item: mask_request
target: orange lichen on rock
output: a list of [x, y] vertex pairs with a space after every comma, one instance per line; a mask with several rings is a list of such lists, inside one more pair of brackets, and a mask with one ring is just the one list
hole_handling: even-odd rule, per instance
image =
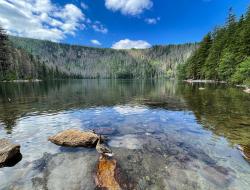
[[95, 180], [97, 187], [102, 188], [109, 190], [120, 190], [121, 188], [118, 182], [116, 181], [115, 176], [115, 172], [117, 165], [117, 163], [115, 159], [101, 158], [100, 158], [98, 163], [97, 166], [97, 171], [96, 175]]

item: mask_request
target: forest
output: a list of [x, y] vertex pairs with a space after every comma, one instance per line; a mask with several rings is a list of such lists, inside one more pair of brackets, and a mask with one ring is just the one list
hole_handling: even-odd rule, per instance
[[10, 36], [6, 35], [5, 31], [1, 28], [1, 49], [3, 49], [0, 59], [1, 61], [1, 75], [0, 80], [33, 79], [41, 79], [43, 80], [71, 78], [137, 78], [141, 79], [146, 78], [175, 78], [177, 65], [185, 63], [194, 51], [198, 48], [198, 44], [191, 44], [159, 46], [154, 46], [148, 49], [117, 50], [108, 48], [95, 48], [73, 45], [58, 43], [56, 43], [49, 41], [25, 38]]
[[225, 81], [229, 83], [236, 84], [243, 84], [250, 85], [250, 6], [248, 11], [238, 19], [237, 18], [232, 9], [229, 10], [229, 14], [227, 19], [225, 25], [220, 27], [216, 27], [213, 32], [209, 32], [203, 39], [200, 43], [200, 46], [187, 61], [186, 63], [178, 66], [178, 75], [180, 79], [204, 79], [220, 81]]

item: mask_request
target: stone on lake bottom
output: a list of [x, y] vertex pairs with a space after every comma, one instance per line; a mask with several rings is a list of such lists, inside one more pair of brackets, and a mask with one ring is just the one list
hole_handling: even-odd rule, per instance
[[[41, 158], [32, 162], [29, 168], [32, 167], [32, 169], [28, 171], [26, 177], [21, 177], [17, 182], [19, 183], [13, 184], [13, 189], [26, 189], [57, 190], [91, 190], [95, 189], [95, 184], [93, 178], [93, 168], [95, 168], [96, 162], [96, 151], [91, 151], [86, 154], [85, 152], [61, 153], [52, 154], [48, 153], [44, 153], [44, 156]], [[25, 188], [30, 181], [32, 181], [31, 188]]]
[[10, 165], [10, 166], [14, 164], [9, 163], [13, 160], [14, 161], [15, 161], [15, 158], [19, 158], [16, 160], [20, 161], [20, 159], [19, 159], [21, 154], [20, 151], [20, 145], [11, 143], [9, 140], [5, 139], [0, 139], [0, 167], [7, 165], [5, 164]]
[[96, 134], [92, 132], [86, 132], [74, 129], [70, 129], [61, 132], [53, 136], [49, 137], [49, 139], [48, 140], [57, 145], [63, 146], [74, 147], [95, 147], [99, 138], [100, 137]]
[[94, 131], [99, 134], [104, 135], [112, 135], [118, 131], [114, 128], [110, 127], [97, 127], [99, 128], [95, 128]]
[[117, 148], [124, 148], [133, 150], [137, 149], [141, 149], [143, 145], [143, 143], [141, 139], [136, 135], [125, 135], [123, 136], [115, 137], [109, 142], [109, 146]]
[[121, 188], [119, 184], [116, 180], [115, 177], [115, 171], [117, 166], [117, 162], [115, 159], [101, 158], [100, 157], [97, 167], [97, 172], [95, 178], [95, 180], [97, 188], [111, 190], [120, 190]]
[[211, 182], [217, 186], [220, 187], [228, 187], [228, 186], [233, 180], [235, 178], [233, 170], [229, 169], [230, 168], [226, 168], [219, 166], [215, 165], [213, 166], [205, 166], [202, 171], [202, 174], [205, 179]]

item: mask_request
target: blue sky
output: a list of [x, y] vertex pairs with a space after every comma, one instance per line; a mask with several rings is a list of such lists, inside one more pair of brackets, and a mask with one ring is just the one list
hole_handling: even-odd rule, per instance
[[99, 47], [128, 48], [134, 47], [137, 48], [144, 48], [159, 44], [175, 44], [200, 41], [205, 34], [210, 31], [217, 25], [222, 25], [225, 21], [229, 8], [232, 7], [237, 16], [245, 13], [247, 8], [250, 4], [250, 0], [17, 0], [0, 0], [0, 23], [10, 34], [20, 36], [43, 39], [67, 43]]

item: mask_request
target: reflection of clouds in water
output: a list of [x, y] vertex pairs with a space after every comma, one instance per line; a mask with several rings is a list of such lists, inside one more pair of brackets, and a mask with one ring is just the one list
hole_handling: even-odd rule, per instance
[[[29, 133], [29, 135], [31, 131], [35, 131], [37, 132], [41, 131], [48, 132], [56, 132], [60, 130], [64, 130], [70, 128], [79, 128], [82, 124], [81, 120], [77, 118], [71, 116], [71, 114], [66, 112], [65, 113], [61, 112], [63, 113], [59, 113], [56, 115], [43, 115], [35, 116], [24, 118], [19, 120], [16, 127], [14, 131], [14, 133], [20, 132]], [[29, 130], [26, 129], [29, 128]]]
[[[155, 160], [154, 154], [158, 154], [157, 151], [172, 157], [169, 157], [170, 161], [177, 164], [169, 166], [166, 171], [172, 176], [166, 183], [172, 182], [169, 188], [177, 186], [176, 182], [181, 185], [189, 181], [189, 186], [193, 183], [191, 175], [195, 173], [199, 174], [198, 180], [204, 180], [205, 185], [209, 179], [211, 184], [217, 183], [219, 185], [231, 182], [230, 174], [228, 178], [210, 166], [210, 168], [201, 161], [207, 156], [203, 152], [213, 159], [217, 160], [223, 160], [228, 159], [227, 164], [224, 160], [219, 164], [224, 167], [234, 168], [237, 167], [236, 172], [244, 164], [241, 157], [237, 156], [237, 152], [229, 153], [232, 151], [228, 144], [220, 139], [216, 141], [211, 141], [211, 133], [206, 131], [201, 128], [192, 112], [171, 111], [162, 109], [147, 109], [142, 106], [128, 106], [101, 107], [61, 112], [55, 114], [31, 115], [17, 120], [16, 125], [13, 129], [12, 133], [9, 137], [15, 142], [21, 144], [21, 151], [23, 154], [23, 159], [16, 167], [20, 172], [9, 170], [9, 174], [0, 172], [0, 185], [12, 184], [15, 179], [20, 179], [21, 174], [25, 173], [26, 169], [23, 164], [43, 157], [41, 156], [46, 152], [53, 154], [64, 151], [59, 147], [47, 141], [48, 137], [66, 129], [73, 128], [82, 130], [97, 127], [97, 128], [110, 127], [115, 128], [120, 136], [111, 136], [109, 144], [118, 156], [122, 157], [121, 164], [127, 162], [126, 156], [127, 152], [133, 157], [139, 148], [143, 153], [144, 166], [138, 169], [150, 168], [150, 173], [154, 171], [154, 164], [150, 163]], [[81, 171], [92, 167], [83, 160], [83, 154], [79, 160], [72, 157], [72, 161], [68, 159], [74, 152], [67, 152], [67, 157], [56, 157], [59, 159], [52, 159], [48, 166], [50, 173], [46, 177], [48, 186], [52, 189], [58, 188], [72, 183], [73, 186], [69, 185], [67, 189], [76, 185], [78, 189], [81, 189], [82, 179], [91, 179], [84, 175], [88, 173]], [[66, 170], [71, 173], [72, 178], [67, 179], [67, 182], [59, 183], [65, 174], [64, 169], [69, 167], [71, 163], [77, 166]], [[165, 157], [158, 156], [157, 164], [162, 162], [161, 167], [165, 167]], [[247, 179], [250, 177], [243, 171], [240, 175], [241, 179]], [[177, 167], [185, 165], [191, 167], [181, 170]], [[29, 176], [34, 176], [32, 167], [30, 169], [31, 173], [28, 172]], [[7, 136], [0, 131], [0, 138]], [[207, 168], [203, 174], [200, 170], [204, 168]], [[160, 175], [164, 174], [157, 170], [156, 173]], [[180, 178], [183, 173], [189, 175]], [[86, 149], [79, 149], [81, 153]], [[236, 187], [245, 185], [237, 184]], [[167, 138], [162, 138], [167, 134]], [[143, 175], [149, 174], [142, 172]], [[10, 174], [14, 177], [9, 178]], [[218, 177], [220, 181], [215, 180]], [[24, 188], [28, 190], [33, 188]], [[147, 148], [143, 149], [146, 144]], [[186, 153], [191, 151], [191, 154]], [[126, 155], [120, 156], [124, 153]], [[13, 175], [14, 171], [16, 175]]]
[[24, 155], [25, 159], [31, 161], [40, 158], [44, 152], [56, 153], [59, 147], [48, 142], [48, 137], [57, 133], [64, 130], [73, 128], [78, 129], [82, 126], [82, 122], [77, 118], [71, 117], [70, 113], [59, 113], [56, 115], [42, 115], [23, 118], [17, 121], [17, 125], [13, 130], [11, 136], [14, 142], [21, 144], [21, 150]]
[[143, 144], [142, 140], [139, 139], [137, 135], [123, 135], [125, 136], [117, 137], [114, 138], [109, 142], [109, 146], [118, 148], [135, 149], [141, 149]]
[[104, 110], [102, 109], [96, 109], [94, 112], [95, 115], [101, 115], [102, 114]]
[[148, 110], [145, 107], [141, 106], [115, 106], [113, 109], [117, 112], [123, 115], [139, 114], [143, 113]]

